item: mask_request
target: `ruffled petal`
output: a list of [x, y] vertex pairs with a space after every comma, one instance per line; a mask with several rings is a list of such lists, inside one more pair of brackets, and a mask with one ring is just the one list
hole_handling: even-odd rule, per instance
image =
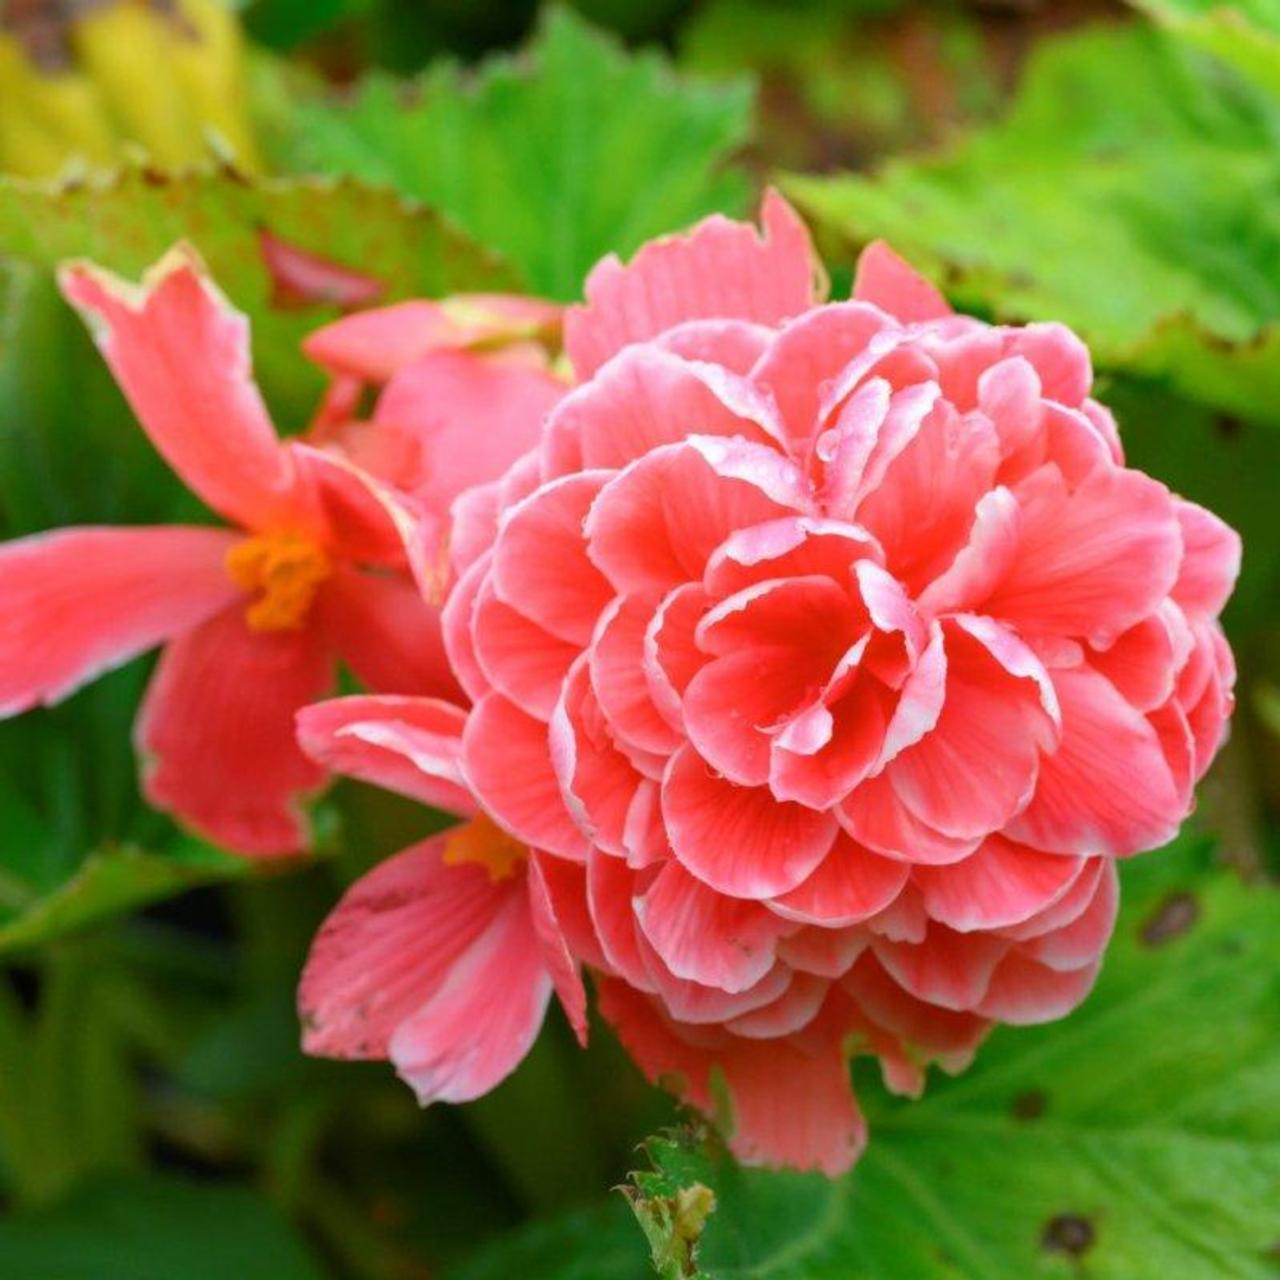
[[1123, 856], [1162, 845], [1175, 837], [1187, 807], [1153, 727], [1104, 677], [1087, 667], [1054, 672], [1054, 682], [1062, 708], [1063, 732], [1059, 749], [1042, 760], [1034, 797], [1006, 829], [1008, 837], [1045, 851]]
[[913, 881], [923, 896], [925, 908], [931, 918], [960, 932], [1001, 928], [1021, 923], [1051, 905], [1067, 891], [1079, 876], [1085, 863], [1083, 858], [1041, 853], [1015, 844], [999, 836], [990, 836], [970, 857], [950, 866], [920, 867], [913, 872]]
[[635, 909], [642, 931], [674, 976], [735, 993], [749, 989], [763, 978], [774, 965], [774, 941], [788, 927], [782, 920], [757, 903], [727, 897], [707, 887], [675, 862], [668, 862], [642, 896], [635, 899]]
[[835, 817], [794, 804], [778, 802], [766, 788], [738, 787], [712, 773], [692, 749], [684, 746], [673, 758], [663, 783], [662, 810], [674, 854], [686, 868], [707, 885], [731, 896], [757, 899], [779, 896], [803, 882], [831, 848], [837, 829]]
[[465, 727], [463, 763], [465, 778], [482, 804], [500, 824], [525, 843], [577, 860], [584, 859], [589, 845], [566, 808], [552, 763], [546, 724], [533, 718], [500, 694], [488, 693], [474, 706]]
[[806, 880], [794, 889], [771, 902], [771, 908], [787, 918], [835, 929], [862, 921], [884, 910], [898, 895], [912, 871], [908, 864], [883, 857], [861, 846], [842, 831], [825, 858]]
[[353, 777], [452, 813], [470, 815], [477, 807], [465, 782], [461, 767], [462, 735], [467, 715], [461, 708], [436, 699], [388, 696], [352, 696], [328, 700], [302, 709], [297, 716], [298, 743], [306, 755], [333, 772]]
[[650, 241], [625, 266], [614, 254], [604, 258], [591, 272], [585, 286], [586, 305], [570, 308], [565, 321], [565, 346], [579, 379], [585, 379], [624, 346], [655, 336], [681, 322], [699, 318], [741, 319], [772, 325], [806, 310], [815, 300], [820, 269], [805, 227], [790, 206], [774, 191], [767, 192], [761, 211], [762, 230], [714, 214], [685, 234]]
[[735, 529], [806, 509], [809, 503], [806, 481], [795, 464], [770, 447], [744, 440], [692, 435], [680, 443], [657, 448], [622, 471], [602, 488], [585, 522], [590, 558], [619, 593], [671, 588], [682, 583], [701, 579], [709, 556]]

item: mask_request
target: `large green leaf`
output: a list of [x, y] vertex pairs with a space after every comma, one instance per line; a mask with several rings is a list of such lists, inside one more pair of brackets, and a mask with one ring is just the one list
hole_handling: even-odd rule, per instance
[[915, 1104], [892, 1101], [869, 1078], [858, 1085], [870, 1119], [871, 1143], [859, 1165], [844, 1179], [740, 1170], [724, 1155], [684, 1137], [659, 1139], [649, 1147], [655, 1168], [636, 1175], [632, 1202], [668, 1278], [700, 1276], [718, 1280], [1014, 1280], [1081, 1275], [1098, 1280], [1216, 1280], [1276, 1275], [1280, 1222], [1280, 897], [1275, 887], [1245, 887], [1226, 871], [1208, 869], [1205, 843], [1186, 837], [1180, 846], [1144, 859], [1124, 876], [1126, 903], [1098, 989], [1081, 1009], [1059, 1025], [997, 1031], [967, 1075], [934, 1082], [925, 1100]]
[[626, 254], [654, 234], [678, 228], [715, 209], [741, 210], [747, 187], [741, 175], [723, 167], [730, 152], [745, 141], [753, 96], [743, 81], [720, 86], [675, 78], [664, 59], [653, 52], [632, 56], [566, 11], [554, 10], [525, 55], [489, 60], [473, 79], [451, 64], [437, 65], [410, 86], [380, 74], [367, 78], [350, 100], [315, 99], [292, 114], [286, 138], [276, 140], [280, 157], [297, 169], [348, 173], [387, 184], [444, 210], [479, 239], [503, 252], [537, 291], [562, 298], [577, 297], [589, 266], [609, 250]]
[[[254, 864], [189, 838], [181, 840], [164, 853], [153, 853], [128, 845], [110, 846], [90, 853], [70, 877], [47, 892], [23, 902], [13, 889], [15, 879], [9, 872], [8, 859], [0, 852], [0, 874], [5, 874], [7, 909], [0, 909], [0, 954], [37, 945], [107, 918], [195, 887], [240, 878], [252, 872]], [[0, 807], [0, 837], [6, 844], [31, 837], [15, 820], [14, 807]], [[30, 812], [22, 815], [30, 826], [38, 821]]]
[[[324, 380], [298, 353], [303, 334], [337, 315], [335, 307], [282, 302], [260, 247], [263, 232], [339, 267], [369, 275], [383, 287], [384, 300], [507, 286], [512, 278], [493, 256], [435, 213], [408, 203], [394, 191], [372, 189], [354, 178], [251, 181], [226, 170], [167, 176], [137, 168], [103, 181], [56, 188], [0, 180], [0, 259], [47, 268], [68, 257], [84, 256], [135, 278], [179, 239], [191, 240], [201, 250], [221, 288], [253, 321], [256, 373], [280, 417], [281, 430], [298, 429], [309, 417]], [[0, 409], [0, 430], [17, 430]]]
[[50, 1210], [10, 1218], [0, 1225], [0, 1274], [18, 1280], [245, 1280], [322, 1280], [325, 1273], [293, 1229], [271, 1206], [245, 1188], [156, 1176], [108, 1179], [87, 1186], [68, 1202]]
[[1184, 393], [1243, 415], [1277, 420], [1280, 401], [1280, 99], [1170, 36], [1138, 26], [1090, 31], [1044, 45], [1030, 63], [1022, 89], [1007, 119], [936, 156], [895, 161], [871, 176], [791, 177], [783, 184], [817, 225], [829, 250], [847, 258], [871, 238], [885, 236], [964, 305], [1012, 319], [1060, 319], [1079, 329], [1102, 364], [1166, 378]]

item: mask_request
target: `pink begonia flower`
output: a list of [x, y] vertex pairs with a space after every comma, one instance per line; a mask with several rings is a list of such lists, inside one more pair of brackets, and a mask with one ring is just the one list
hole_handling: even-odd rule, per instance
[[352, 886], [317, 934], [299, 988], [299, 1007], [307, 1052], [331, 1057], [389, 1059], [423, 1102], [472, 1100], [494, 1087], [521, 1061], [535, 1039], [554, 988], [581, 1042], [586, 1043], [586, 998], [577, 964], [568, 950], [544, 876], [560, 871], [479, 812], [460, 768], [465, 711], [435, 699], [362, 696], [336, 699], [304, 710], [298, 717], [299, 742], [323, 766], [371, 782], [468, 819], [384, 861]]
[[[368, 686], [383, 691], [458, 696], [440, 641], [438, 609], [423, 602], [405, 549], [415, 542], [417, 512], [341, 455], [300, 440], [279, 441], [251, 376], [247, 321], [216, 290], [193, 251], [180, 247], [151, 270], [140, 289], [86, 264], [68, 265], [60, 275], [63, 292], [87, 319], [106, 359], [153, 444], [193, 491], [234, 527], [77, 528], [36, 535], [0, 546], [0, 714], [57, 701], [93, 677], [161, 643], [166, 645], [135, 726], [147, 799], [222, 844], [248, 855], [289, 854], [305, 846], [308, 834], [299, 800], [323, 784], [326, 772], [297, 748], [293, 713], [331, 689], [338, 657]], [[503, 457], [490, 441], [491, 477], [528, 443], [522, 435]], [[470, 482], [477, 473], [466, 463], [453, 483]]]
[[718, 217], [596, 268], [566, 322], [566, 350], [581, 383], [550, 412], [539, 446], [497, 482], [468, 491], [455, 502], [452, 553], [458, 581], [444, 609], [445, 645], [473, 706], [462, 733], [461, 773], [485, 814], [564, 873], [545, 878], [572, 952], [597, 973], [601, 1010], [649, 1077], [682, 1080], [682, 1096], [708, 1113], [730, 1106], [733, 1148], [745, 1160], [841, 1171], [856, 1157], [865, 1135], [844, 1067], [848, 1051], [876, 1053], [890, 1088], [918, 1093], [926, 1063], [961, 1069], [993, 1022], [1031, 1023], [1063, 1016], [1090, 990], [1115, 916], [1115, 859], [1167, 843], [1191, 808], [1194, 786], [1218, 749], [1232, 705], [1233, 661], [1217, 620], [1239, 568], [1240, 541], [1220, 520], [1124, 463], [1112, 415], [1089, 396], [1093, 376], [1084, 344], [1060, 324], [996, 327], [952, 313], [940, 294], [880, 243], [862, 255], [852, 301], [822, 305], [818, 270], [804, 226], [779, 196], [765, 199], [762, 231]]

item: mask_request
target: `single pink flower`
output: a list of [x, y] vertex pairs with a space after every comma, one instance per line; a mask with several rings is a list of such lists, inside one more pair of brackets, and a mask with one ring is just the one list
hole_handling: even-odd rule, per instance
[[601, 975], [601, 1008], [650, 1077], [679, 1076], [687, 1099], [711, 1112], [714, 1070], [726, 1081], [735, 1149], [745, 1159], [840, 1171], [854, 1159], [864, 1136], [843, 1063], [850, 1046], [878, 1054], [891, 1088], [918, 1092], [925, 1062], [961, 1068], [993, 1022], [1029, 1023], [1062, 1016], [1090, 990], [1115, 916], [1115, 860], [1172, 838], [1225, 731], [1235, 673], [1217, 618], [1239, 569], [1239, 540], [1220, 520], [1124, 464], [1114, 420], [1089, 394], [1093, 376], [1085, 346], [1061, 325], [993, 326], [952, 313], [940, 295], [882, 244], [862, 255], [852, 301], [822, 305], [809, 237], [785, 201], [769, 195], [761, 232], [719, 217], [596, 268], [566, 322], [566, 349], [581, 383], [551, 411], [539, 446], [498, 482], [465, 492], [454, 505], [453, 558], [459, 580], [444, 610], [445, 646], [473, 705], [464, 727], [461, 770], [482, 808], [515, 838], [584, 871], [556, 905], [573, 953]]
[[193, 251], [179, 247], [152, 269], [139, 289], [87, 264], [68, 265], [59, 276], [64, 293], [86, 318], [111, 369], [153, 444], [190, 488], [233, 527], [76, 528], [40, 534], [0, 546], [0, 713], [10, 715], [61, 699], [95, 676], [157, 645], [166, 645], [136, 723], [146, 798], [222, 844], [249, 855], [291, 854], [306, 845], [307, 831], [299, 799], [322, 786], [326, 773], [296, 747], [293, 713], [331, 688], [338, 657], [372, 688], [448, 695], [457, 692], [440, 644], [438, 612], [422, 602], [405, 549], [413, 538], [413, 518], [401, 501], [342, 457], [300, 441], [279, 441], [251, 376], [247, 323], [216, 290]]
[[374, 783], [467, 819], [462, 824], [390, 857], [352, 886], [317, 934], [299, 988], [299, 1007], [307, 1053], [340, 1058], [390, 1059], [423, 1103], [471, 1100], [489, 1091], [519, 1064], [535, 1039], [554, 988], [582, 1044], [586, 1042], [586, 999], [577, 965], [569, 953], [546, 883], [546, 858], [509, 836], [478, 810], [460, 768], [465, 712], [437, 699], [369, 696], [337, 699], [308, 708], [298, 715], [299, 741], [311, 757], [327, 768]]

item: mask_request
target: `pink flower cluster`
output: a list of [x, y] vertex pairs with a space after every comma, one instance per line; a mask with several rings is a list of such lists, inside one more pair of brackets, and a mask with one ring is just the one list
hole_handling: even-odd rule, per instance
[[[388, 860], [350, 890], [318, 937], [299, 994], [311, 1052], [391, 1059], [423, 1100], [475, 1098], [506, 1076], [532, 1044], [553, 990], [585, 1039], [587, 968], [602, 1012], [642, 1069], [709, 1114], [728, 1115], [731, 1145], [743, 1160], [842, 1171], [866, 1141], [846, 1063], [851, 1052], [876, 1055], [890, 1089], [918, 1094], [929, 1063], [961, 1070], [993, 1024], [1042, 1022], [1070, 1011], [1091, 989], [1116, 913], [1115, 861], [1173, 837], [1226, 730], [1235, 671], [1217, 619], [1239, 570], [1239, 539], [1214, 516], [1125, 465], [1113, 419], [1091, 396], [1091, 362], [1081, 342], [1060, 325], [994, 326], [953, 314], [940, 295], [881, 244], [865, 251], [850, 302], [822, 304], [820, 273], [804, 228], [783, 200], [766, 197], [762, 230], [720, 218], [597, 267], [563, 325], [574, 389], [555, 378], [545, 346], [560, 316], [531, 301], [491, 300], [471, 320], [504, 340], [498, 352], [437, 304], [410, 304], [344, 320], [310, 344], [336, 381], [308, 444], [272, 446], [337, 476], [360, 538], [328, 543], [287, 510], [326, 555], [319, 594], [350, 561], [375, 582], [449, 588], [440, 623], [449, 669], [417, 682], [365, 678], [375, 693], [311, 706], [298, 717], [303, 757], [460, 815], [462, 824]], [[6, 695], [12, 705], [63, 690], [94, 654]], [[368, 555], [374, 514], [402, 533], [396, 557]], [[371, 422], [351, 421], [360, 385], [386, 384]], [[421, 655], [438, 655], [437, 621], [418, 598]], [[0, 599], [11, 595], [24, 552], [0, 552]]]

